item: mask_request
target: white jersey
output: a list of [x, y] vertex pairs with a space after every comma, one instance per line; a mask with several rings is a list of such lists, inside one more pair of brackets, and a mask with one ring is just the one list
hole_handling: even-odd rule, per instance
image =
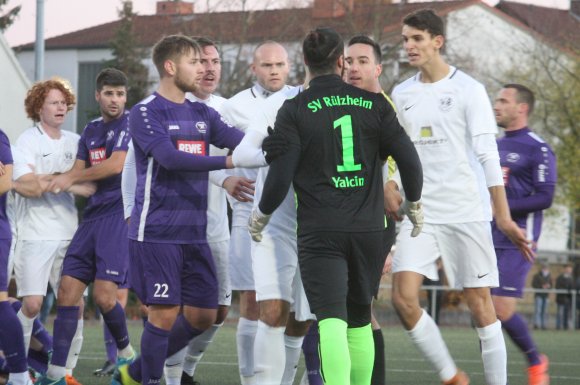
[[473, 147], [473, 138], [483, 134], [497, 134], [497, 128], [490, 101], [483, 85], [460, 70], [450, 66], [450, 72], [446, 77], [434, 83], [424, 83], [420, 81], [420, 73], [396, 86], [392, 94], [400, 122], [414, 143], [422, 163], [424, 178], [422, 198], [426, 223], [440, 224], [451, 223], [460, 223], [491, 220], [491, 211], [490, 198], [483, 169], [475, 155]]
[[[257, 166], [263, 161], [264, 162], [261, 148], [261, 144], [264, 138], [268, 136], [267, 127], [269, 126], [273, 128], [278, 111], [286, 99], [293, 97], [300, 92], [301, 87], [293, 87], [277, 93], [264, 100], [257, 103], [259, 107], [258, 112], [251, 121], [244, 138], [234, 151], [233, 157], [235, 165], [237, 159], [248, 165]], [[296, 207], [293, 187], [291, 186], [282, 204], [274, 211], [268, 225], [264, 228], [264, 232], [276, 231], [276, 234], [291, 234], [296, 236]], [[264, 163], [262, 163], [263, 167], [258, 168], [255, 186], [255, 193], [253, 205], [255, 208], [259, 204], [263, 190], [264, 183], [268, 173], [269, 167]]]
[[[208, 242], [217, 242], [229, 240], [230, 236], [228, 223], [226, 193], [222, 186], [223, 182], [229, 175], [223, 170], [217, 170], [209, 172], [208, 197], [207, 224], [206, 236]], [[203, 103], [213, 108], [220, 113], [222, 104], [227, 100], [220, 96], [212, 95], [206, 100], [200, 99], [189, 93], [186, 96], [190, 101]], [[227, 156], [229, 149], [221, 149], [210, 144], [209, 156]]]
[[[279, 93], [284, 93], [293, 87], [285, 86], [279, 91], [272, 94], [265, 92], [260, 86], [256, 85], [251, 88], [242, 91], [235, 95], [223, 103], [221, 113], [231, 124], [244, 132], [248, 129], [251, 120], [259, 111], [258, 102]], [[228, 196], [229, 201], [233, 211], [232, 226], [247, 226], [248, 220], [253, 206], [253, 202], [240, 202]], [[257, 169], [235, 168], [226, 172], [231, 175], [241, 176], [251, 180], [255, 181], [257, 177]]]
[[[18, 228], [18, 240], [70, 240], [76, 230], [78, 223], [77, 211], [72, 193], [62, 192], [58, 194], [45, 193], [39, 198], [25, 198], [21, 196], [17, 196], [16, 213]], [[51, 174], [67, 172], [72, 168], [76, 160], [79, 138], [78, 134], [62, 130], [60, 139], [51, 139], [39, 124], [23, 132], [17, 140], [16, 145], [24, 157], [26, 164], [33, 165], [35, 174]], [[28, 167], [15, 167], [13, 178], [16, 180], [31, 171]]]

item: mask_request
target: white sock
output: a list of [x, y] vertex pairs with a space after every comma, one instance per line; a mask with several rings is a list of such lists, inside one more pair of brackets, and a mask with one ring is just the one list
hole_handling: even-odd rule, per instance
[[30, 383], [30, 376], [27, 370], [26, 372], [18, 373], [10, 373], [8, 379], [8, 383], [12, 385], [25, 385]]
[[61, 366], [57, 366], [52, 364], [49, 364], [46, 374], [47, 377], [51, 379], [58, 379], [62, 378], [67, 374], [65, 368]]
[[25, 353], [27, 357], [28, 351], [29, 349], [32, 332], [34, 321], [36, 317], [30, 318], [25, 315], [23, 315], [22, 308], [18, 311], [17, 316], [22, 326], [24, 339], [25, 349]]
[[487, 385], [505, 385], [507, 382], [507, 355], [505, 343], [500, 320], [495, 320], [497, 321], [485, 327], [476, 329], [481, 342], [482, 357], [485, 377]]
[[284, 372], [281, 383], [281, 385], [292, 385], [297, 371], [298, 363], [300, 357], [302, 344], [304, 336], [299, 337], [289, 336], [285, 334], [284, 337], [286, 360]]
[[202, 358], [208, 346], [213, 340], [214, 336], [223, 324], [223, 323], [213, 325], [201, 334], [197, 336], [189, 342], [183, 365], [183, 371], [187, 373], [189, 376], [193, 376], [197, 365]]
[[301, 380], [299, 384], [300, 385], [309, 385], [308, 372], [308, 371], [309, 370], [305, 369]]
[[440, 333], [439, 329], [431, 317], [422, 309], [422, 315], [413, 329], [407, 332], [415, 346], [419, 349], [425, 358], [432, 364], [440, 378], [444, 382], [453, 378], [457, 372], [457, 368]]
[[254, 321], [241, 317], [240, 316], [236, 333], [238, 359], [240, 378], [243, 385], [254, 385], [254, 343], [258, 326], [258, 321]]
[[120, 350], [118, 350], [118, 357], [125, 358], [127, 358], [125, 359], [133, 357], [136, 355], [134, 349], [133, 349], [131, 344], [128, 344], [126, 347]]
[[255, 339], [254, 358], [254, 366], [256, 385], [280, 385], [284, 372], [284, 367], [286, 360], [286, 352], [284, 342], [284, 335], [285, 327], [272, 327], [261, 321], [258, 321], [258, 326]]
[[180, 385], [181, 381], [183, 366], [184, 358], [186, 354], [187, 347], [185, 347], [179, 351], [166, 359], [164, 367], [164, 373], [166, 385]]
[[66, 369], [70, 371], [69, 375], [72, 375], [72, 370], [76, 367], [79, 356], [82, 348], [83, 338], [83, 329], [84, 323], [83, 319], [79, 319], [77, 324], [77, 328], [74, 336], [72, 340], [66, 363]]

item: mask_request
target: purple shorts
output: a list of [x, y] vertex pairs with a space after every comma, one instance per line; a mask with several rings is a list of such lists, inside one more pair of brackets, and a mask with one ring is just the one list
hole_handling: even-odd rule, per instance
[[185, 305], [216, 310], [218, 306], [218, 285], [216, 271], [213, 258], [208, 243], [187, 244], [152, 243], [129, 240], [130, 264], [130, 285], [144, 305]]
[[8, 266], [10, 250], [11, 243], [11, 239], [0, 239], [0, 292], [4, 292], [8, 290], [8, 286], [10, 279], [8, 275]]
[[518, 249], [495, 249], [496, 253], [499, 275], [499, 287], [493, 288], [490, 290], [492, 295], [508, 297], [523, 297], [523, 291], [528, 273], [533, 264], [527, 261]]
[[64, 258], [62, 275], [68, 275], [87, 283], [96, 279], [114, 282], [121, 285], [126, 282], [129, 263], [128, 240], [127, 234], [128, 227], [121, 213], [82, 222], [75, 233]]

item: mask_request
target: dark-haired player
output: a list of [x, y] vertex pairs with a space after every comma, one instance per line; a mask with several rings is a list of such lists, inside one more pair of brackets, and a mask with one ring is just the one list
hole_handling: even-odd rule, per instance
[[[419, 292], [424, 276], [438, 280], [436, 260], [441, 256], [450, 287], [462, 288], [480, 338], [486, 385], [505, 385], [507, 381], [506, 350], [500, 323], [497, 319], [490, 295], [490, 287], [498, 286], [498, 273], [490, 226], [492, 215], [491, 200], [497, 225], [524, 254], [531, 258], [532, 253], [523, 232], [511, 218], [505, 195], [495, 136], [497, 129], [488, 97], [482, 84], [445, 62], [440, 52], [445, 42], [444, 21], [431, 10], [421, 9], [405, 17], [402, 30], [403, 44], [411, 65], [419, 69], [418, 73], [395, 88], [393, 96], [401, 123], [413, 141], [423, 164], [424, 179], [423, 200], [425, 208], [425, 224], [422, 234], [412, 239], [412, 224], [404, 220], [397, 238], [397, 246], [393, 261], [393, 303], [400, 318], [412, 341], [434, 367], [443, 384], [469, 384], [467, 374], [457, 369], [434, 321], [419, 305]], [[394, 216], [399, 209], [400, 195], [397, 184], [394, 180], [386, 184], [388, 211]]]
[[[49, 185], [49, 190], [66, 190], [73, 184], [83, 182], [95, 182], [98, 190], [89, 198], [82, 222], [75, 233], [65, 256], [57, 301], [57, 315], [54, 328], [55, 340], [53, 358], [66, 355], [76, 330], [77, 306], [88, 284], [94, 280], [94, 296], [103, 318], [115, 341], [118, 352], [117, 360], [121, 363], [134, 360], [135, 354], [129, 342], [125, 313], [117, 298], [117, 286], [127, 281], [128, 259], [127, 228], [123, 218], [122, 198], [120, 189], [121, 173], [129, 140], [127, 114], [124, 109], [128, 82], [125, 74], [118, 70], [107, 67], [97, 75], [95, 96], [100, 109], [101, 117], [90, 122], [81, 135], [75, 164], [69, 172], [56, 176]], [[64, 368], [52, 358], [46, 377], [40, 379], [41, 383], [56, 383], [63, 377]]]
[[374, 349], [371, 326], [371, 300], [377, 289], [385, 257], [383, 250], [384, 210], [382, 175], [382, 164], [391, 153], [400, 167], [407, 193], [406, 210], [416, 224], [416, 233], [421, 232], [422, 216], [420, 200], [422, 180], [421, 166], [413, 145], [398, 122], [393, 108], [382, 95], [365, 91], [342, 82], [341, 76], [344, 66], [344, 44], [341, 37], [331, 28], [318, 28], [308, 34], [303, 43], [304, 59], [312, 78], [308, 89], [284, 103], [277, 116], [274, 135], [279, 135], [288, 142], [288, 151], [271, 163], [260, 203], [253, 211], [250, 224], [250, 234], [258, 241], [272, 213], [284, 199], [292, 182], [295, 188], [297, 200], [298, 248], [300, 269], [308, 301], [319, 322], [321, 371], [326, 384], [370, 384], [374, 356]]
[[218, 285], [213, 258], [206, 239], [208, 171], [232, 167], [231, 157], [219, 156], [208, 156], [210, 143], [220, 147], [234, 148], [241, 140], [244, 134], [223, 122], [218, 112], [201, 103], [194, 103], [186, 99], [186, 92], [193, 92], [198, 88], [204, 74], [199, 45], [189, 38], [181, 35], [163, 37], [153, 48], [153, 61], [160, 75], [160, 83], [157, 91], [133, 107], [130, 112], [129, 125], [134, 147], [137, 176], [135, 203], [130, 220], [129, 230], [130, 284], [142, 302], [150, 308], [141, 341], [141, 356], [130, 365], [121, 366], [112, 383], [133, 384], [137, 383], [158, 384], [161, 380], [165, 359], [184, 348], [190, 340], [212, 326], [216, 318], [218, 303]]
[[[543, 210], [550, 207], [553, 200], [557, 176], [555, 155], [549, 145], [528, 127], [528, 117], [533, 112], [535, 98], [532, 91], [520, 84], [505, 84], [495, 99], [494, 108], [495, 116], [498, 126], [503, 127], [506, 134], [497, 141], [506, 192], [511, 214], [520, 227], [526, 229], [528, 239], [536, 245], [540, 235], [543, 217]], [[499, 278], [499, 287], [491, 289], [495, 309], [503, 328], [518, 347], [526, 356], [528, 363], [528, 385], [549, 385], [548, 358], [538, 352], [526, 322], [516, 310], [517, 299], [522, 297], [528, 273], [533, 263], [527, 259], [499, 229], [494, 221], [492, 225], [492, 233], [498, 262]]]

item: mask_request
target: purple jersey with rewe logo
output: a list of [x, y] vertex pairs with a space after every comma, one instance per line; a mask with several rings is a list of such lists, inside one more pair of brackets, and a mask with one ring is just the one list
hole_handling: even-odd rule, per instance
[[[497, 141], [506, 192], [512, 217], [519, 227], [526, 230], [528, 239], [537, 242], [540, 235], [543, 217], [543, 212], [536, 207], [549, 207], [553, 198], [553, 188], [557, 182], [556, 161], [554, 153], [547, 143], [526, 127], [515, 131], [506, 131], [504, 136]], [[492, 228], [493, 239], [495, 248], [516, 248], [511, 242], [497, 227], [494, 222]], [[552, 192], [547, 194], [537, 194], [539, 190]]]
[[[77, 155], [77, 159], [84, 161], [87, 168], [97, 165], [110, 158], [114, 151], [127, 151], [130, 139], [130, 135], [128, 129], [128, 112], [124, 112], [119, 118], [106, 122], [101, 118], [96, 119], [87, 124], [80, 138]], [[84, 212], [84, 220], [94, 219], [105, 215], [118, 214], [123, 215], [123, 207], [121, 189], [121, 173], [102, 179], [96, 181], [97, 186], [97, 190], [89, 199]]]
[[135, 196], [135, 205], [130, 219], [129, 238], [139, 241], [162, 243], [187, 244], [206, 242], [208, 174], [208, 170], [224, 168], [225, 157], [214, 157], [207, 165], [207, 171], [172, 171], [166, 169], [151, 155], [156, 146], [169, 142], [174, 149], [200, 156], [209, 156], [209, 143], [221, 148], [226, 147], [232, 149], [242, 140], [243, 133], [225, 122], [215, 110], [203, 104], [186, 100], [180, 104], [169, 101], [156, 92], [131, 109], [129, 123], [134, 146], [137, 177]]

